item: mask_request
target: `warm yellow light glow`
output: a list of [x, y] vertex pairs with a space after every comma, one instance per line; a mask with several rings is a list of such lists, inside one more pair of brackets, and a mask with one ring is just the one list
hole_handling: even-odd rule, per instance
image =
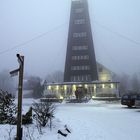
[[73, 85], [73, 91], [76, 91], [76, 85]]
[[66, 92], [67, 88], [67, 85], [64, 85], [64, 89]]
[[85, 88], [89, 87], [87, 86], [89, 85], [85, 84]]
[[97, 97], [93, 96], [92, 96], [93, 99]]
[[56, 87], [56, 90], [60, 89], [59, 88], [58, 84]]
[[105, 74], [100, 74], [99, 76], [99, 80], [103, 81], [107, 81], [111, 79], [111, 78], [108, 74], [104, 73]]
[[48, 86], [48, 89], [51, 90], [51, 86]]
[[60, 96], [60, 99], [64, 99], [64, 97], [62, 96]]
[[102, 88], [105, 88], [105, 86], [106, 85], [102, 84]]
[[94, 85], [94, 91], [96, 89], [96, 85]]
[[115, 85], [111, 84], [111, 88], [114, 88], [114, 86]]

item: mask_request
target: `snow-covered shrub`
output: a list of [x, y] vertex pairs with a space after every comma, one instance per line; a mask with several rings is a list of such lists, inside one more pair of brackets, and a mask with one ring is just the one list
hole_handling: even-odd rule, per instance
[[15, 104], [14, 103], [14, 99], [10, 93], [0, 90], [0, 123], [2, 124], [6, 124], [6, 123], [10, 124], [14, 124], [16, 119], [14, 118], [16, 117], [14, 117], [17, 112], [17, 108]]
[[32, 107], [30, 107], [28, 111], [25, 115], [22, 115], [22, 124], [31, 124], [32, 122]]
[[33, 117], [37, 122], [39, 125], [44, 127], [48, 124], [49, 120], [51, 120], [54, 116], [55, 106], [51, 103], [45, 102], [41, 102], [39, 103], [34, 103], [33, 106], [33, 110], [35, 113], [33, 116]]

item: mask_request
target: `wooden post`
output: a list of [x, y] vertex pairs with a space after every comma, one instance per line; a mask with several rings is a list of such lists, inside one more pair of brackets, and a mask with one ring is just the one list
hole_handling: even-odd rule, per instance
[[16, 140], [22, 140], [22, 126], [21, 128], [22, 122], [22, 94], [23, 80], [23, 76], [24, 62], [24, 56], [20, 56], [18, 53], [17, 55], [20, 66], [19, 69], [19, 77], [18, 92], [18, 107], [17, 122], [17, 135]]

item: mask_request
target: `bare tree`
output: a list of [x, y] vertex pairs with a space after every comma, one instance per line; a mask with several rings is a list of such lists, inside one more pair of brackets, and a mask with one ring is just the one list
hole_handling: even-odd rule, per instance
[[3, 70], [5, 71], [1, 71], [0, 74], [0, 89], [2, 89], [2, 90], [10, 92], [10, 93], [15, 92], [15, 83], [13, 79], [14, 78], [11, 78], [8, 70]]
[[63, 77], [64, 75], [62, 71], [55, 71], [55, 72], [50, 74], [46, 76], [46, 81], [49, 82], [63, 82]]
[[119, 89], [121, 95], [128, 91], [128, 89], [129, 91], [131, 87], [130, 82], [130, 76], [124, 73], [120, 75], [116, 75], [115, 77], [115, 81], [116, 80], [120, 82]]
[[138, 75], [136, 73], [132, 76], [131, 80], [131, 84], [132, 88], [133, 91], [138, 92], [140, 91], [140, 81]]
[[36, 101], [33, 105], [33, 110], [35, 113], [33, 116], [33, 118], [37, 121], [39, 125], [45, 127], [49, 121], [49, 120], [53, 118], [54, 116], [55, 107], [52, 103], [44, 102], [36, 103]]
[[36, 98], [40, 98], [42, 95], [43, 90], [43, 86], [41, 85], [41, 81], [42, 81], [40, 77], [32, 76], [30, 76], [24, 86], [24, 88], [29, 90], [33, 90], [33, 97]]

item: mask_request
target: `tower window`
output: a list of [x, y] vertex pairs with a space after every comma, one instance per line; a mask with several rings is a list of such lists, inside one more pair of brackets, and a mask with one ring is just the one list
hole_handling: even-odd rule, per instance
[[75, 13], [82, 13], [84, 9], [82, 8], [77, 8], [76, 10], [75, 8]]
[[79, 56], [72, 56], [72, 60], [89, 60], [89, 55], [81, 55]]
[[76, 76], [71, 76], [71, 80], [72, 82], [85, 81], [90, 81], [91, 79], [91, 75], [74, 75]]
[[88, 46], [72, 46], [72, 50], [76, 50], [74, 51], [79, 50], [87, 50], [88, 48]]
[[85, 77], [86, 81], [90, 81], [91, 79], [91, 75], [86, 75]]
[[79, 33], [73, 33], [73, 36], [74, 38], [85, 37], [87, 36], [87, 33], [86, 32], [83, 32]]
[[76, 19], [75, 21], [74, 19], [74, 24], [85, 24], [85, 19]]
[[73, 2], [75, 2], [77, 4], [83, 3], [83, 0], [73, 0]]
[[78, 70], [90, 70], [90, 66], [88, 65], [83, 65], [81, 66], [73, 66], [72, 65], [71, 70], [77, 71]]

